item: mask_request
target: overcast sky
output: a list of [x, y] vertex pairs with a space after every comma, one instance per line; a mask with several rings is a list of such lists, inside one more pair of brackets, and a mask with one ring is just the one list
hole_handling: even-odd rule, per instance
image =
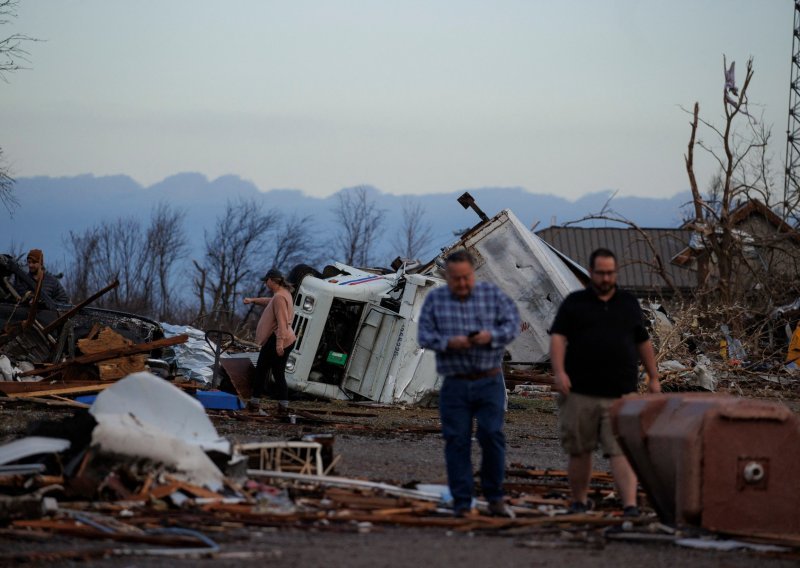
[[[679, 109], [699, 101], [705, 118], [722, 123], [723, 54], [736, 61], [738, 82], [742, 83], [747, 57], [754, 56], [756, 73], [751, 87], [751, 112], [773, 126], [775, 159], [783, 166], [788, 111], [793, 0], [574, 0], [568, 1], [373, 0], [246, 0], [20, 0], [17, 20], [0, 28], [0, 37], [18, 31], [47, 41], [29, 45], [31, 69], [10, 75], [0, 86], [0, 143], [15, 175], [127, 174], [146, 186], [181, 171], [198, 171], [212, 178], [231, 173], [253, 181], [260, 189], [295, 188], [320, 197], [353, 185], [370, 184], [390, 193], [430, 193], [488, 186], [521, 186], [532, 192], [572, 197], [610, 188], [623, 195], [666, 196], [688, 188], [682, 157], [689, 137], [689, 117]], [[699, 183], [706, 185], [712, 164], [707, 160]]]

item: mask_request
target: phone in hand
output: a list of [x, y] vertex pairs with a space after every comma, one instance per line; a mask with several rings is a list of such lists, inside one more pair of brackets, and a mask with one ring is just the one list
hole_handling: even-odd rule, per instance
[[471, 339], [472, 338], [479, 334], [481, 332], [476, 330], [469, 333], [467, 337]]

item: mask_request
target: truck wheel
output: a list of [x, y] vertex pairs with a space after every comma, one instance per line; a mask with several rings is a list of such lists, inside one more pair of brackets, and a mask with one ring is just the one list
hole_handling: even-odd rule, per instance
[[322, 274], [314, 268], [306, 264], [298, 264], [291, 269], [286, 279], [296, 288], [299, 287], [305, 277], [311, 275], [318, 278], [322, 278]]

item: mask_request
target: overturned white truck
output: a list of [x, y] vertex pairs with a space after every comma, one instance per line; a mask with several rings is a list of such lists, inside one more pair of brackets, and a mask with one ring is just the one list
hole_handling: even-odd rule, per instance
[[425, 403], [437, 395], [442, 379], [436, 372], [434, 354], [417, 344], [417, 325], [424, 298], [431, 288], [445, 284], [442, 275], [443, 260], [452, 249], [465, 248], [476, 257], [476, 278], [496, 283], [517, 303], [523, 324], [520, 336], [507, 349], [511, 361], [537, 363], [547, 359], [549, 341], [547, 330], [562, 299], [570, 292], [582, 287], [583, 269], [559, 253], [525, 227], [511, 211], [504, 210], [493, 218], [476, 225], [427, 265], [413, 268], [403, 266], [396, 273], [382, 274], [338, 264], [327, 267], [320, 277], [306, 276], [300, 281], [295, 297], [293, 326], [297, 339], [286, 366], [286, 377], [290, 389], [332, 399], [365, 400], [387, 403]]

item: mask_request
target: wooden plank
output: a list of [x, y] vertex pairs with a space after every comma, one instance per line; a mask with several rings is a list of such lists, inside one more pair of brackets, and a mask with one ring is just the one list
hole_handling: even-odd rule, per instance
[[69, 407], [73, 408], [78, 407], [83, 408], [82, 403], [71, 401], [68, 402], [56, 400], [49, 398], [41, 398], [33, 396], [15, 398], [14, 400], [20, 402], [28, 402], [47, 405], [45, 406], [60, 407]]
[[91, 381], [71, 381], [67, 382], [63, 381], [53, 382], [49, 381], [31, 382], [22, 382], [0, 381], [0, 391], [8, 396], [20, 393], [24, 394], [29, 393], [34, 396], [40, 391], [49, 390], [57, 388], [61, 388], [81, 386], [90, 386], [98, 384], [98, 381], [93, 380]]
[[9, 395], [9, 398], [20, 399], [43, 397], [51, 395], [77, 394], [86, 393], [91, 393], [100, 392], [115, 383], [96, 383], [98, 384], [84, 386], [72, 387], [65, 387], [28, 393], [17, 393]]
[[179, 482], [179, 489], [198, 498], [215, 499], [224, 499], [224, 496], [196, 485], [185, 482]]
[[155, 499], [162, 499], [172, 494], [177, 491], [181, 488], [181, 484], [176, 481], [171, 482], [171, 483], [153, 488], [149, 491], [149, 496]]
[[108, 539], [123, 542], [154, 544], [165, 546], [187, 547], [201, 544], [197, 538], [180, 535], [158, 535], [144, 534], [136, 528], [131, 526], [131, 531], [127, 533], [117, 532], [104, 532], [92, 527], [80, 524], [76, 521], [68, 520], [56, 520], [42, 519], [40, 520], [23, 520], [13, 521], [11, 527], [16, 528], [31, 528], [35, 530], [46, 530], [64, 535], [104, 540]]
[[81, 402], [76, 401], [62, 396], [50, 394], [49, 397], [58, 401], [60, 401], [70, 406], [81, 408], [90, 408], [92, 405]]
[[94, 363], [114, 358], [148, 352], [160, 348], [185, 343], [188, 339], [188, 335], [185, 334], [173, 337], [142, 344], [135, 344], [125, 348], [112, 349], [107, 351], [78, 357], [74, 359], [46, 367], [31, 370], [20, 374], [19, 376], [27, 376], [48, 374], [59, 371], [72, 365]]
[[[39, 278], [37, 280], [35, 291], [33, 297], [30, 302], [28, 317], [26, 321], [23, 325], [23, 329], [28, 329], [33, 326], [38, 306], [38, 302], [43, 284], [44, 277], [44, 273], [40, 272]], [[40, 270], [41, 272], [41, 265]]]
[[766, 533], [754, 531], [755, 532], [735, 531], [722, 529], [719, 532], [725, 535], [732, 536], [750, 542], [765, 543], [800, 548], [800, 535], [785, 533]]
[[90, 330], [86, 337], [86, 339], [93, 339], [97, 337], [102, 328], [101, 324], [98, 322], [94, 322], [91, 329]]

